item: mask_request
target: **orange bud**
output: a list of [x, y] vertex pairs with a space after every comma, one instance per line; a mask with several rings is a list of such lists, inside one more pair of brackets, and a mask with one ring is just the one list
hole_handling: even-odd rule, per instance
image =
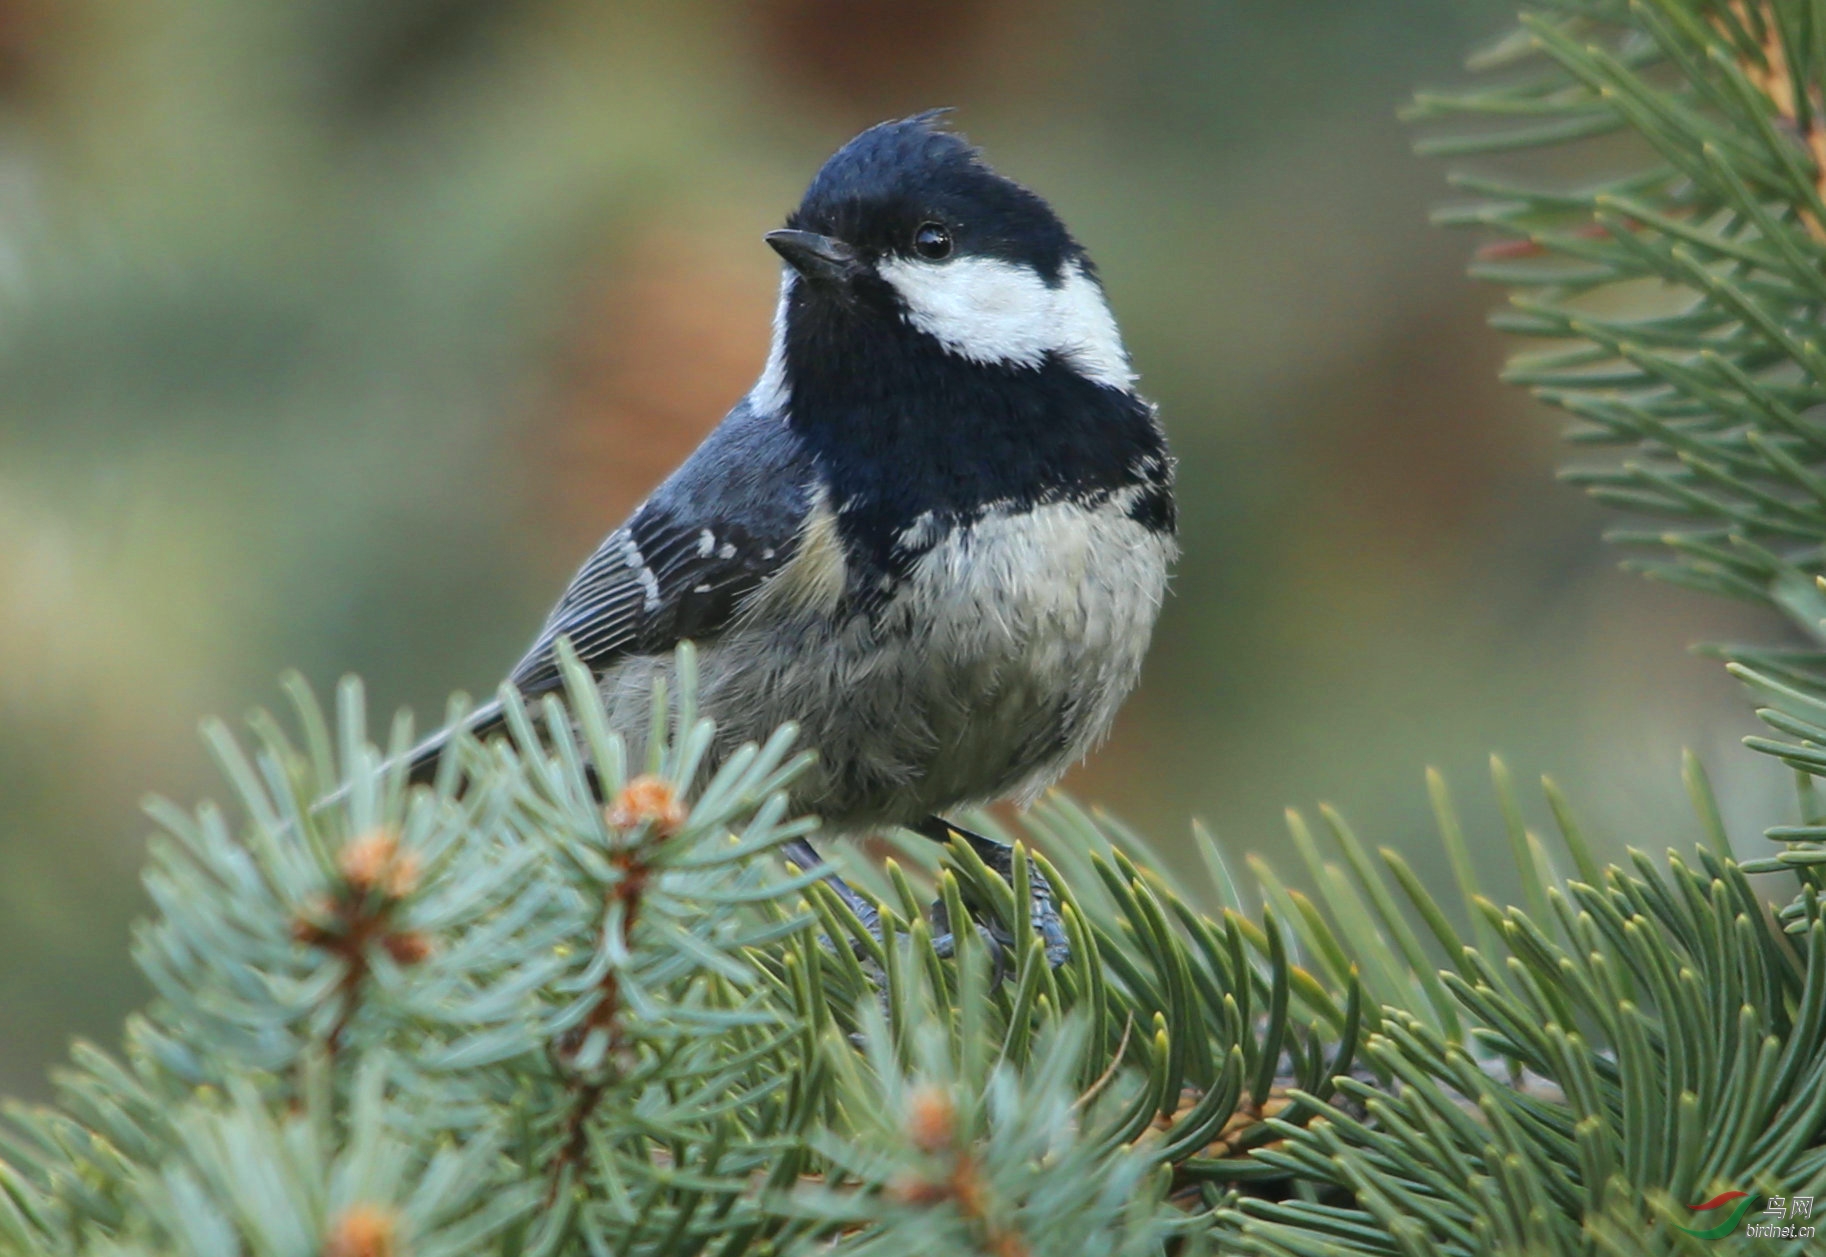
[[429, 957], [433, 949], [431, 941], [423, 934], [416, 931], [398, 933], [388, 933], [381, 939], [382, 945], [396, 964], [410, 966], [421, 962]]
[[322, 1257], [394, 1257], [398, 1249], [396, 1237], [397, 1220], [392, 1211], [374, 1205], [355, 1205], [341, 1213], [331, 1224], [322, 1248]]
[[625, 831], [650, 822], [654, 832], [663, 837], [668, 837], [678, 832], [686, 822], [688, 811], [671, 785], [661, 778], [649, 774], [637, 777], [627, 784], [607, 811], [606, 820], [612, 828]]
[[350, 840], [343, 848], [338, 857], [339, 869], [350, 886], [364, 894], [378, 888], [389, 898], [403, 898], [417, 887], [420, 870], [419, 857], [400, 848], [397, 835], [391, 829], [377, 828]]
[[955, 1135], [955, 1109], [950, 1096], [944, 1089], [934, 1085], [925, 1085], [916, 1089], [909, 1098], [907, 1109], [907, 1132], [914, 1145], [926, 1153], [937, 1153], [952, 1145]]
[[930, 1207], [944, 1202], [950, 1195], [950, 1187], [942, 1182], [934, 1182], [915, 1175], [897, 1174], [885, 1185], [884, 1192], [887, 1198], [894, 1203], [914, 1207]]
[[991, 1250], [995, 1257], [1029, 1257], [1030, 1250], [1019, 1234], [1011, 1230], [997, 1231], [991, 1239]]

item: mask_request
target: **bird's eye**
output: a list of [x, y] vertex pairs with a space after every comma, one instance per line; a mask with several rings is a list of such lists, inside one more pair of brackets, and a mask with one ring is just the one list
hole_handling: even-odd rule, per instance
[[948, 229], [940, 222], [928, 221], [920, 225], [913, 234], [912, 244], [914, 249], [920, 256], [929, 260], [942, 260], [952, 253], [952, 240]]

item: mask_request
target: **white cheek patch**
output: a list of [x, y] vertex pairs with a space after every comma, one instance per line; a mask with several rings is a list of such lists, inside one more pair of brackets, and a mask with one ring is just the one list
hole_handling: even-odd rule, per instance
[[1081, 374], [1097, 383], [1127, 391], [1135, 382], [1116, 323], [1098, 283], [1075, 263], [1059, 286], [1050, 287], [1029, 267], [993, 258], [963, 257], [944, 262], [892, 258], [879, 263], [878, 273], [898, 291], [906, 305], [908, 320], [954, 353], [978, 362], [1037, 367], [1048, 353], [1057, 354]]
[[783, 418], [790, 400], [790, 393], [786, 376], [785, 351], [786, 327], [789, 300], [796, 281], [796, 274], [789, 268], [783, 268], [784, 272], [774, 318], [770, 351], [761, 374], [748, 396], [749, 405], [757, 412]]
[[1081, 373], [1096, 382], [1126, 391], [1131, 390], [1136, 382], [1117, 324], [1100, 284], [1079, 265], [1073, 263], [1060, 287], [1051, 290], [1058, 337], [1054, 349]]

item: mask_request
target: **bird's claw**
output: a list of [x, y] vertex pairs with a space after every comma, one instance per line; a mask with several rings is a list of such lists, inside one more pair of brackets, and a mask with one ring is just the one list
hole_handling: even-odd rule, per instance
[[[835, 872], [831, 871], [824, 876], [824, 882], [857, 919], [864, 929], [879, 943], [885, 939], [878, 910], [874, 903], [843, 881]], [[821, 855], [802, 837], [787, 844], [783, 849], [785, 856], [805, 872], [817, 867], [827, 867]], [[871, 960], [870, 949], [859, 939], [851, 937], [847, 942], [852, 955], [859, 961]], [[838, 944], [827, 935], [819, 934], [820, 945], [835, 951]]]
[[[1007, 931], [973, 918], [971, 923], [989, 954], [991, 962], [990, 984], [992, 988], [1000, 985], [1009, 975], [1013, 940]], [[943, 960], [955, 957], [957, 937], [943, 899], [933, 902], [930, 912], [934, 934], [932, 945], [935, 953]]]
[[[1051, 968], [1059, 968], [1070, 960], [1073, 950], [1045, 874], [1030, 864], [1027, 869], [1030, 924], [1042, 943], [1045, 960]], [[955, 835], [968, 843], [983, 861], [985, 866], [1012, 885], [1014, 881], [1012, 848], [968, 830], [933, 818], [933, 828], [923, 827], [917, 831], [945, 842]], [[1017, 964], [1022, 950], [1007, 925], [987, 914], [972, 912], [972, 924], [990, 952], [994, 984], [999, 984]], [[877, 907], [830, 871], [824, 881], [878, 943], [885, 939]], [[956, 953], [956, 933], [942, 898], [930, 910], [934, 947], [940, 958], [950, 958]], [[825, 863], [807, 841], [798, 838], [782, 849], [787, 858], [806, 871]], [[853, 955], [859, 960], [869, 960], [868, 949], [860, 939], [846, 939]], [[820, 935], [820, 944], [834, 950], [838, 944], [827, 936]]]
[[1057, 969], [1071, 960], [1072, 948], [1061, 916], [1052, 897], [1051, 889], [1037, 869], [1030, 873], [1033, 878], [1031, 916], [1034, 929], [1041, 937], [1047, 962], [1051, 968]]
[[[1071, 960], [1072, 948], [1049, 881], [1031, 861], [1027, 866], [1030, 923], [1033, 931], [1040, 936], [1048, 966], [1057, 969]], [[948, 841], [954, 836], [965, 841], [989, 869], [1012, 886], [1015, 882], [1013, 848], [954, 824], [935, 817], [915, 829], [922, 835], [940, 841]], [[978, 917], [979, 932], [999, 949], [1018, 955], [1013, 937], [1004, 925]], [[943, 901], [933, 904], [932, 913], [935, 934], [951, 941]], [[997, 954], [998, 975], [1006, 965], [1005, 960]]]

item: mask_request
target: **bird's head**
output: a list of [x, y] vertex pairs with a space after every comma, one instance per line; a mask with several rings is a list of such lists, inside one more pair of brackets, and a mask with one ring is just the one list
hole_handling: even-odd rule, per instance
[[786, 262], [774, 355], [764, 387], [783, 391], [818, 362], [837, 362], [866, 353], [872, 362], [938, 353], [991, 370], [1020, 372], [1057, 364], [1103, 386], [1125, 391], [1134, 383], [1119, 332], [1087, 255], [1043, 198], [992, 170], [968, 142], [942, 127], [942, 111], [876, 125], [852, 139], [826, 162], [783, 227], [765, 238]]

